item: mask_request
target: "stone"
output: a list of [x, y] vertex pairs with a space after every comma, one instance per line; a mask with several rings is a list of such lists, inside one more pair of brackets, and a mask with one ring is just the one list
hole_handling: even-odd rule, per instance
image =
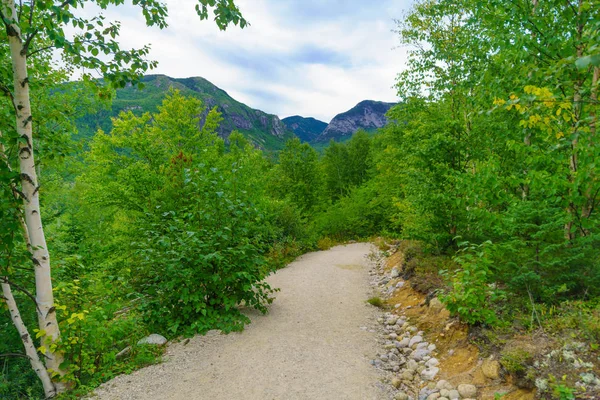
[[404, 287], [405, 283], [404, 281], [401, 281], [396, 284], [396, 288], [399, 289], [403, 287]]
[[397, 345], [398, 348], [404, 348], [408, 347], [410, 340], [407, 338], [405, 338], [401, 340]]
[[412, 370], [405, 370], [400, 374], [400, 378], [404, 380], [410, 381], [412, 380], [414, 375], [413, 374]]
[[401, 383], [401, 380], [397, 377], [393, 377], [391, 381], [392, 387], [393, 385], [396, 389], [400, 387]]
[[394, 399], [397, 400], [409, 400], [409, 396], [404, 392], [400, 391], [397, 394], [396, 392]]
[[451, 392], [447, 389], [441, 389], [440, 392], [441, 397], [447, 398], [448, 396], [449, 398], [450, 393]]
[[428, 367], [437, 367], [435, 366], [439, 365], [439, 361], [435, 358], [430, 358], [426, 363], [425, 365]]
[[407, 368], [412, 371], [416, 371], [417, 370], [419, 365], [418, 364], [415, 360], [409, 360], [407, 364]]
[[440, 310], [444, 308], [444, 306], [442, 302], [436, 297], [432, 299], [431, 299], [429, 303], [429, 307], [435, 310]]
[[482, 371], [485, 377], [494, 380], [499, 378], [500, 376], [500, 369], [501, 367], [499, 362], [495, 360], [491, 359], [487, 359], [483, 361], [482, 366]]
[[396, 267], [394, 267], [391, 272], [390, 276], [393, 280], [394, 279], [400, 276], [400, 272], [398, 268]]
[[409, 342], [409, 347], [413, 347], [412, 346], [419, 343], [423, 341], [423, 338], [420, 336], [415, 336], [411, 338]]
[[[437, 381], [436, 388], [440, 390], [443, 389], [451, 390], [452, 386], [451, 385], [448, 381], [444, 380]], [[450, 388], [448, 388], [448, 385], [450, 385]], [[445, 397], [447, 397], [446, 395]]]
[[439, 397], [438, 400], [450, 400], [446, 397]]
[[115, 356], [117, 360], [118, 360], [130, 354], [131, 352], [131, 348], [132, 347], [128, 346], [126, 347], [118, 353], [117, 352], [116, 356]]
[[460, 395], [464, 398], [475, 398], [477, 394], [477, 389], [474, 385], [468, 384], [462, 384], [458, 385], [457, 389]]
[[429, 354], [429, 351], [426, 349], [420, 349], [413, 351], [409, 357], [417, 361], [421, 361], [423, 358]]
[[162, 346], [166, 344], [167, 343], [167, 339], [161, 335], [157, 334], [152, 334], [138, 341], [137, 345], [153, 345]]
[[429, 344], [428, 342], [420, 342], [422, 343], [418, 343], [416, 349], [427, 348]]
[[432, 381], [439, 372], [439, 368], [435, 367], [429, 367], [422, 371], [421, 374], [422, 379], [428, 381]]
[[390, 339], [394, 340], [399, 336], [395, 333], [390, 333], [389, 336]]
[[386, 320], [385, 324], [388, 325], [395, 325], [398, 319], [398, 317], [392, 315]]
[[434, 393], [430, 394], [427, 398], [427, 400], [436, 400], [440, 398], [442, 396], [438, 393]]
[[431, 344], [427, 347], [428, 349], [428, 350], [432, 351], [432, 352], [436, 350], [437, 348], [435, 344]]
[[456, 400], [460, 399], [460, 395], [458, 391], [456, 390], [450, 390], [449, 393], [448, 398], [451, 400]]

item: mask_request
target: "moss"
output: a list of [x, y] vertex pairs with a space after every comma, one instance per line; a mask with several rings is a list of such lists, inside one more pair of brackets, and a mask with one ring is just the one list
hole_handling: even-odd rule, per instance
[[372, 297], [367, 300], [367, 302], [370, 304], [376, 307], [382, 308], [384, 307], [384, 303], [382, 299], [379, 297]]
[[532, 356], [527, 351], [520, 349], [515, 349], [502, 355], [500, 361], [502, 365], [506, 371], [512, 374], [524, 374], [528, 367], [528, 363], [532, 360]]

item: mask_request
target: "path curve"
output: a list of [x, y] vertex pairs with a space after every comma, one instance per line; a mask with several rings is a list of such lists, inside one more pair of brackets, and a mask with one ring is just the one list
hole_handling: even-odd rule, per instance
[[212, 334], [194, 337], [186, 346], [181, 343], [170, 345], [163, 363], [145, 368], [128, 375], [118, 377], [95, 390], [99, 399], [116, 400], [142, 399], [181, 400], [281, 400], [366, 400], [386, 398], [384, 385], [380, 383], [380, 373], [368, 363], [377, 353], [376, 334], [364, 329], [374, 324], [377, 311], [365, 303], [370, 291], [366, 256], [371, 252], [371, 245], [361, 243], [334, 247], [330, 250], [306, 254], [269, 278], [270, 285], [281, 289], [267, 316], [251, 313], [252, 322], [243, 332], [226, 335]]

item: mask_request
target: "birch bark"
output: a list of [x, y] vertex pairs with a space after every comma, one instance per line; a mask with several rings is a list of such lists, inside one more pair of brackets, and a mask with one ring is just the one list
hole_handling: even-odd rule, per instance
[[[25, 221], [31, 244], [32, 261], [35, 269], [36, 298], [38, 309], [39, 330], [45, 333], [41, 338], [42, 344], [47, 349], [46, 367], [51, 374], [56, 373], [61, 374], [60, 364], [63, 360], [62, 353], [53, 351], [51, 347], [60, 338], [60, 334], [55, 311], [52, 287], [50, 261], [40, 213], [39, 194], [39, 186], [35, 166], [32, 127], [33, 120], [30, 102], [27, 60], [27, 53], [18, 22], [18, 14], [13, 0], [2, 0], [2, 11], [5, 21], [13, 71], [14, 95], [13, 101], [16, 114], [16, 130], [20, 139], [18, 155], [22, 188]], [[58, 391], [63, 389], [64, 385], [59, 382], [54, 382]]]

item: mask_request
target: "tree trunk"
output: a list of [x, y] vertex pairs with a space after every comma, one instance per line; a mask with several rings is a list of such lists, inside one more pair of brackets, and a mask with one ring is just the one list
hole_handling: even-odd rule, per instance
[[[18, 155], [19, 159], [25, 219], [28, 234], [31, 240], [32, 252], [32, 259], [35, 270], [36, 298], [38, 309], [38, 320], [40, 330], [45, 333], [41, 338], [42, 345], [46, 347], [46, 366], [50, 373], [61, 375], [60, 365], [63, 360], [62, 353], [51, 351], [51, 345], [59, 340], [60, 334], [55, 311], [51, 278], [50, 260], [41, 219], [39, 201], [39, 188], [35, 166], [32, 131], [32, 122], [27, 65], [27, 56], [20, 30], [16, 8], [13, 0], [2, 0], [3, 13], [7, 20], [7, 32], [13, 70], [14, 96], [13, 100], [16, 114], [16, 130], [20, 138]], [[58, 391], [64, 390], [64, 383], [54, 382]]]
[[45, 395], [48, 399], [56, 395], [56, 389], [44, 365], [41, 361], [38, 354], [33, 341], [22, 319], [12, 292], [11, 287], [4, 278], [0, 277], [0, 285], [2, 289], [2, 295], [8, 307], [11, 319], [18, 332], [24, 346], [26, 354], [30, 361], [32, 367], [42, 383]]

